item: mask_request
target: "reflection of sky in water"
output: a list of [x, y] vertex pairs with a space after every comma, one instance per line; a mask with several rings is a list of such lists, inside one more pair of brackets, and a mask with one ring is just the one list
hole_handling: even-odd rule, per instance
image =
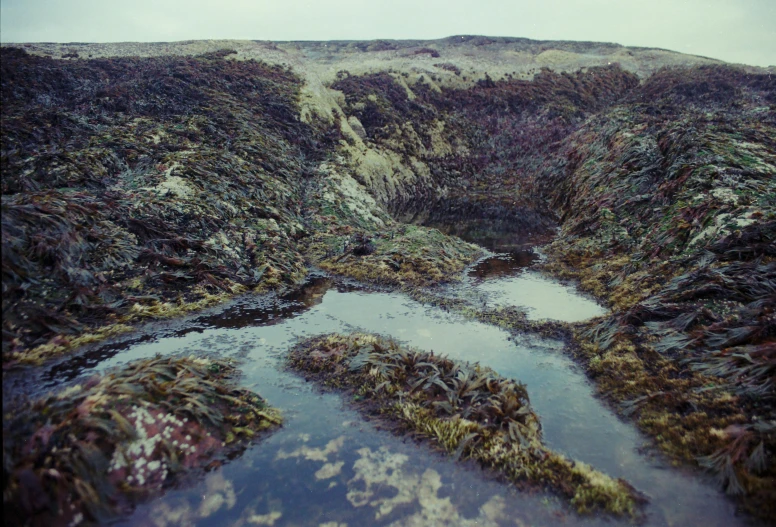
[[528, 318], [532, 320], [549, 319], [571, 322], [584, 320], [605, 314], [606, 310], [594, 301], [576, 293], [573, 288], [545, 277], [534, 271], [525, 271], [519, 275], [494, 279], [487, 279], [475, 285], [476, 290], [486, 294], [489, 304], [501, 306], [517, 306], [526, 308]]
[[650, 497], [648, 525], [736, 525], [733, 506], [711, 487], [675, 470], [655, 466], [636, 452], [641, 440], [632, 427], [621, 422], [595, 398], [592, 387], [562, 351], [561, 343], [533, 338], [511, 339], [505, 331], [415, 303], [398, 294], [328, 291], [317, 305], [288, 319], [268, 325], [237, 328], [202, 324], [198, 331], [133, 346], [101, 364], [99, 368], [159, 353], [210, 353], [244, 358], [242, 383], [260, 392], [272, 405], [281, 408], [286, 419], [282, 428], [190, 489], [171, 492], [164, 497], [141, 507], [129, 522], [139, 524], [178, 525], [187, 521], [209, 525], [320, 525], [398, 524], [403, 525], [516, 525], [518, 520], [533, 525], [621, 524], [608, 520], [565, 515], [554, 499], [517, 493], [458, 463], [385, 432], [379, 432], [352, 411], [343, 408], [338, 394], [320, 394], [314, 386], [282, 368], [282, 355], [298, 338], [328, 332], [362, 330], [390, 335], [413, 346], [492, 367], [501, 374], [526, 383], [533, 406], [540, 415], [547, 445], [616, 477], [623, 477]]

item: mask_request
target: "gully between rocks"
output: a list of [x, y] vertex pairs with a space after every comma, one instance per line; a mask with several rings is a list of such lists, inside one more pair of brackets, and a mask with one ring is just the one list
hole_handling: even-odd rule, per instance
[[[364, 419], [337, 394], [325, 393], [284, 367], [285, 353], [300, 339], [323, 333], [363, 331], [387, 335], [411, 346], [490, 367], [503, 376], [525, 383], [534, 409], [540, 416], [546, 445], [614, 477], [624, 478], [647, 497], [645, 525], [739, 525], [734, 506], [702, 474], [670, 467], [659, 455], [652, 456], [642, 450], [645, 439], [629, 424], [623, 422], [595, 396], [593, 387], [564, 352], [563, 342], [529, 335], [513, 337], [504, 330], [417, 302], [400, 293], [370, 291], [317, 276], [298, 291], [285, 297], [244, 297], [205, 315], [171, 324], [132, 342], [102, 347], [41, 372], [45, 389], [82, 375], [101, 372], [128, 361], [162, 355], [210, 355], [240, 359], [245, 387], [257, 390], [284, 415], [283, 427], [224, 466], [214, 466], [203, 478], [141, 505], [125, 523], [137, 525], [539, 525], [610, 525], [629, 521], [575, 514], [553, 495], [520, 492], [470, 463], [456, 461], [380, 429]], [[493, 255], [473, 265], [462, 283], [442, 291], [446, 295], [477, 297], [481, 302], [524, 307], [529, 317], [577, 321], [600, 315], [606, 310], [572, 288], [542, 276], [530, 267], [541, 259], [541, 253], [524, 243], [519, 251]]]

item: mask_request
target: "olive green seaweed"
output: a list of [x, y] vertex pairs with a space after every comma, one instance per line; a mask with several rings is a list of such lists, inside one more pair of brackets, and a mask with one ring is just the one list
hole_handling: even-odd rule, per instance
[[473, 459], [519, 485], [528, 488], [546, 488], [566, 498], [579, 513], [603, 511], [616, 515], [640, 516], [640, 507], [646, 500], [627, 482], [609, 477], [583, 463], [572, 461], [542, 445], [539, 419], [530, 406], [526, 389], [522, 384], [501, 377], [488, 368], [454, 361], [426, 352], [404, 347], [393, 341], [374, 335], [355, 333], [350, 335], [333, 334], [312, 338], [297, 345], [290, 353], [290, 366], [327, 386], [351, 393], [359, 409], [393, 425], [397, 429], [427, 440], [439, 448], [457, 457]]

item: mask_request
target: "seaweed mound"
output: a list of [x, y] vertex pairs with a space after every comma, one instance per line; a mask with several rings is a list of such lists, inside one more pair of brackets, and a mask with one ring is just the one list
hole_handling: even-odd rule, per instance
[[546, 191], [563, 215], [560, 237], [548, 248], [551, 271], [574, 278], [613, 306], [613, 315], [579, 331], [580, 356], [603, 391], [615, 400], [672, 455], [701, 463], [714, 471], [729, 494], [744, 495], [748, 508], [764, 516], [776, 517], [773, 507], [776, 476], [773, 457], [776, 452], [776, 317], [776, 107], [776, 82], [767, 75], [745, 73], [736, 68], [719, 66], [657, 72], [617, 107], [589, 121], [568, 139], [554, 173], [545, 179]]
[[220, 464], [258, 434], [280, 424], [280, 414], [255, 393], [238, 387], [231, 381], [237, 371], [228, 361], [190, 358], [155, 358], [130, 364], [119, 370], [33, 402], [13, 415], [4, 417], [3, 447], [4, 489], [4, 520], [10, 524], [73, 525], [85, 520], [102, 523], [129, 512], [138, 501], [155, 495], [194, 471]]
[[45, 343], [56, 335], [77, 335], [92, 328], [143, 315], [149, 310], [182, 312], [188, 304], [199, 308], [209, 297], [300, 281], [306, 273], [304, 259], [297, 248], [297, 239], [304, 234], [302, 211], [303, 190], [331, 137], [298, 119], [299, 78], [287, 69], [254, 61], [238, 62], [227, 60], [228, 52], [193, 57], [125, 58], [67, 62], [31, 56], [15, 48], [2, 48], [2, 181], [3, 360], [24, 359], [23, 351]]
[[435, 446], [458, 457], [470, 458], [498, 472], [508, 479], [527, 488], [547, 488], [565, 497], [580, 512], [606, 511], [613, 514], [637, 516], [642, 497], [625, 481], [613, 479], [582, 463], [572, 461], [542, 445], [539, 419], [530, 406], [525, 386], [501, 377], [488, 368], [453, 361], [430, 353], [402, 347], [394, 341], [371, 335], [357, 333], [349, 335], [329, 335], [313, 338], [297, 345], [290, 353], [289, 362], [292, 367], [326, 386], [343, 390], [353, 395], [359, 409], [394, 426], [396, 430], [429, 440]]
[[[255, 61], [229, 60], [233, 52], [223, 51], [191, 57], [118, 58], [68, 61], [29, 55], [19, 49], [2, 47], [2, 145], [0, 159], [2, 198], [3, 363], [39, 362], [56, 353], [128, 329], [128, 323], [148, 317], [174, 316], [216, 303], [235, 293], [282, 288], [303, 281], [308, 263], [353, 254], [345, 249], [352, 237], [373, 237], [378, 229], [397, 229], [394, 222], [349, 175], [333, 153], [341, 131], [323, 121], [299, 119], [302, 79], [288, 68]], [[424, 283], [460, 271], [479, 251], [458, 239], [427, 239], [429, 250], [404, 254], [398, 267], [385, 266], [391, 248], [376, 244], [378, 262], [362, 276], [392, 283]]]

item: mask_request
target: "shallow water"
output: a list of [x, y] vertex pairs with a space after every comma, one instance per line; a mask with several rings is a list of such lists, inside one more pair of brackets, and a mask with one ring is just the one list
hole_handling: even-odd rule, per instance
[[459, 237], [465, 240], [479, 245], [493, 252], [516, 253], [529, 250], [533, 247], [547, 241], [551, 236], [546, 233], [528, 234], [524, 232], [516, 232], [510, 228], [509, 222], [468, 218], [464, 221], [458, 222], [443, 221], [427, 222], [423, 224], [429, 227], [436, 228], [446, 234]]
[[539, 231], [532, 233], [518, 230], [509, 222], [467, 218], [466, 221], [448, 221], [425, 224], [448, 234], [458, 236], [467, 241], [478, 244], [494, 253], [482, 259], [471, 268], [462, 283], [446, 288], [445, 294], [466, 299], [489, 307], [510, 306], [524, 310], [529, 320], [551, 319], [567, 322], [577, 322], [605, 314], [607, 310], [590, 297], [582, 295], [571, 286], [552, 279], [530, 268], [545, 258], [537, 247], [551, 240], [551, 232]]
[[512, 338], [503, 330], [416, 303], [401, 294], [332, 289], [329, 280], [319, 279], [293, 299], [243, 299], [211, 314], [169, 326], [154, 340], [94, 350], [92, 362], [80, 362], [78, 368], [61, 363], [49, 378], [52, 383], [76, 369], [85, 374], [157, 354], [209, 354], [242, 358], [243, 384], [258, 391], [284, 414], [284, 426], [228, 464], [207, 474], [204, 479], [139, 507], [127, 523], [141, 525], [470, 525], [628, 525], [628, 521], [575, 515], [552, 496], [521, 493], [472, 466], [432, 453], [428, 448], [377, 429], [345, 405], [340, 394], [322, 394], [316, 387], [283, 368], [284, 354], [298, 339], [322, 333], [360, 330], [390, 335], [408, 344], [459, 359], [477, 361], [526, 384], [531, 401], [542, 422], [546, 444], [611, 475], [624, 478], [648, 496], [647, 525], [739, 525], [733, 505], [699, 473], [686, 473], [666, 466], [639, 453], [643, 438], [594, 397], [593, 388], [564, 352], [560, 342], [532, 337]]
[[569, 322], [578, 322], [606, 314], [608, 310], [599, 304], [591, 297], [581, 294], [572, 286], [551, 278], [531, 268], [532, 265], [542, 260], [542, 255], [532, 248], [509, 253], [500, 253], [483, 258], [470, 269], [461, 283], [455, 283], [441, 289], [443, 295], [466, 299], [476, 305], [487, 307], [511, 306], [523, 310], [528, 320], [540, 320], [545, 319]]
[[501, 278], [506, 278], [515, 276], [521, 273], [524, 269], [541, 260], [541, 255], [533, 248], [529, 248], [516, 251], [497, 254], [493, 256], [484, 258], [471, 267], [466, 275], [475, 281], [484, 281]]
[[576, 322], [606, 314], [607, 310], [591, 299], [579, 294], [570, 286], [551, 279], [536, 271], [526, 270], [521, 273], [494, 278], [488, 278], [473, 282], [473, 289], [484, 295], [488, 304], [498, 306], [513, 306], [525, 308], [528, 320], [550, 319], [568, 322]]

